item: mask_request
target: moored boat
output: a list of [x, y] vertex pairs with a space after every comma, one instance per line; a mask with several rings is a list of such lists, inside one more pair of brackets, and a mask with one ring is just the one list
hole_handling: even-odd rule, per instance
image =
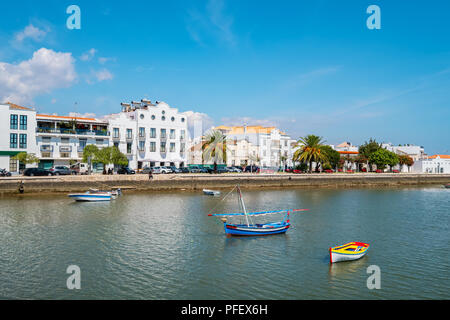
[[76, 201], [86, 201], [84, 202], [90, 201], [88, 202], [97, 201], [109, 201], [115, 199], [122, 194], [121, 189], [119, 189], [121, 188], [110, 191], [103, 191], [96, 189], [89, 189], [87, 192], [83, 193], [79, 193], [69, 194], [68, 196]]
[[221, 192], [219, 191], [211, 190], [207, 189], [203, 189], [203, 193], [207, 195], [211, 195], [216, 196], [221, 194]]
[[450, 189], [450, 183], [447, 184], [443, 186], [446, 187], [444, 188]]
[[[210, 216], [220, 217], [224, 225], [225, 233], [234, 236], [250, 236], [267, 235], [285, 233], [291, 226], [289, 217], [291, 212], [298, 211], [305, 211], [309, 209], [295, 209], [259, 212], [247, 212], [239, 186], [235, 186], [238, 196], [238, 202], [244, 213], [207, 214]], [[269, 215], [279, 213], [285, 215], [284, 220], [279, 222], [261, 223], [254, 223], [251, 217]], [[226, 217], [232, 218], [236, 217], [245, 218], [245, 221], [241, 221], [241, 223], [229, 223]], [[234, 190], [233, 189], [228, 195]]]
[[330, 259], [330, 263], [333, 263], [343, 261], [347, 261], [356, 260], [362, 258], [366, 253], [370, 245], [365, 243], [359, 242], [351, 242], [340, 246], [334, 247], [329, 248]]

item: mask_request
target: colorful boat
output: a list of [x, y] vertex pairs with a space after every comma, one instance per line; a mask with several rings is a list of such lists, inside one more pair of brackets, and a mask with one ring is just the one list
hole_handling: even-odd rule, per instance
[[444, 187], [450, 189], [450, 183], [445, 185], [444, 186]]
[[329, 248], [330, 258], [330, 263], [335, 263], [335, 262], [355, 260], [362, 258], [366, 253], [370, 245], [365, 243], [359, 242], [351, 242], [340, 246]]
[[203, 189], [203, 193], [207, 195], [211, 195], [216, 196], [221, 194], [221, 192], [219, 191], [211, 190], [207, 189]]
[[[284, 233], [291, 227], [289, 216], [291, 212], [298, 211], [305, 211], [309, 209], [295, 209], [259, 212], [247, 212], [239, 186], [234, 187], [236, 188], [238, 195], [238, 201], [244, 212], [242, 213], [209, 214], [207, 216], [213, 216], [220, 217], [224, 225], [225, 233], [234, 236], [251, 236], [268, 235]], [[285, 214], [284, 220], [279, 222], [263, 223], [254, 223], [251, 217], [269, 215], [271, 214]], [[245, 223], [229, 223], [227, 218], [233, 218], [236, 217], [245, 218]]]

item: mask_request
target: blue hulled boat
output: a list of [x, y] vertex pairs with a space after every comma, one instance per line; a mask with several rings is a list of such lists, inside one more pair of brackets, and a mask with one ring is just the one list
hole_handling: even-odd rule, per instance
[[[289, 216], [291, 212], [298, 211], [305, 211], [309, 209], [293, 209], [272, 211], [256, 212], [247, 212], [239, 186], [235, 186], [238, 196], [238, 203], [244, 212], [239, 213], [210, 214], [207, 216], [213, 216], [220, 217], [224, 225], [224, 229], [226, 234], [237, 236], [249, 236], [268, 235], [284, 233], [291, 227]], [[268, 215], [271, 214], [284, 214], [284, 218], [281, 222], [258, 223], [253, 223], [253, 217]], [[227, 218], [232, 218], [237, 217], [245, 218], [245, 223], [229, 223]]]

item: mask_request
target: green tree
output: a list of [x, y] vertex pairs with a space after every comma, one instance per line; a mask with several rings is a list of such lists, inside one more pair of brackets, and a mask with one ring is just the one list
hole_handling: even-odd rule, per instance
[[369, 162], [374, 164], [378, 167], [377, 168], [382, 170], [386, 168], [387, 164], [391, 168], [399, 163], [399, 160], [398, 155], [385, 149], [381, 148], [380, 149], [372, 153], [369, 158]]
[[202, 154], [204, 161], [208, 162], [209, 161], [213, 161], [214, 165], [214, 171], [217, 172], [217, 163], [226, 163], [227, 159], [227, 154], [226, 137], [221, 131], [217, 130], [211, 130], [206, 134], [205, 139], [202, 146], [202, 150], [203, 150]]
[[92, 162], [97, 162], [96, 160], [96, 156], [99, 150], [97, 146], [95, 145], [89, 144], [91, 145], [86, 145], [83, 150], [83, 155], [82, 162], [87, 163], [89, 162], [89, 158], [90, 158]]
[[120, 150], [116, 147], [114, 146], [110, 148], [112, 148], [111, 155], [112, 164], [120, 166], [124, 166], [128, 165], [128, 161], [129, 162], [127, 157], [124, 153], [120, 152]]
[[11, 158], [14, 160], [18, 160], [21, 164], [22, 163], [26, 165], [29, 164], [38, 163], [40, 162], [39, 158], [34, 155], [35, 154], [30, 154], [25, 152], [21, 152]]
[[364, 144], [359, 147], [359, 154], [363, 156], [368, 159], [369, 165], [369, 170], [372, 171], [372, 164], [374, 164], [375, 163], [371, 162], [370, 157], [372, 154], [381, 149], [381, 144], [377, 143], [376, 140], [371, 138], [369, 141], [370, 142], [365, 142]]
[[293, 156], [293, 161], [296, 161], [309, 163], [309, 172], [312, 173], [312, 163], [315, 162], [317, 164], [324, 161], [326, 158], [326, 156], [322, 149], [324, 141], [321, 137], [314, 135], [308, 135], [308, 136], [300, 138], [296, 144], [295, 148], [299, 148], [295, 152]]
[[325, 170], [325, 165], [329, 164], [326, 166], [328, 169], [335, 168], [338, 166], [340, 158], [340, 153], [332, 148], [331, 146], [325, 145], [323, 146], [322, 147], [322, 151], [324, 152], [325, 156], [326, 159], [325, 164], [323, 167]]

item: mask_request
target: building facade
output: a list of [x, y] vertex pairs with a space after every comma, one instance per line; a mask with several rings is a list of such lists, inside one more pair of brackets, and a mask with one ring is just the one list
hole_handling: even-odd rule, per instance
[[[37, 156], [40, 158], [39, 167], [47, 169], [57, 165], [69, 166], [72, 164], [82, 161], [84, 146], [94, 144], [99, 148], [103, 148], [110, 145], [110, 133], [108, 129], [108, 122], [93, 118], [74, 117], [39, 114], [36, 117], [36, 138]], [[94, 164], [93, 171], [99, 171], [103, 169], [102, 164]]]
[[140, 102], [122, 103], [122, 112], [104, 117], [109, 125], [111, 144], [119, 148], [120, 151], [126, 155], [129, 161], [129, 167], [133, 169], [140, 169], [146, 166], [150, 167], [159, 166], [170, 166], [183, 167], [187, 165], [187, 132], [188, 132], [186, 116], [179, 112], [164, 102], [157, 102], [154, 104], [148, 100], [142, 99]]
[[450, 173], [450, 155], [434, 155], [429, 157], [415, 161], [412, 167], [412, 172], [417, 173], [430, 173], [441, 174], [446, 173], [446, 174]]
[[35, 134], [36, 122], [36, 111], [30, 108], [19, 106], [8, 102], [0, 105], [0, 169], [5, 169], [13, 173], [17, 173], [26, 167], [20, 163], [12, 158], [20, 152], [25, 152], [36, 155], [37, 152]]
[[264, 167], [269, 167], [292, 166], [293, 146], [296, 142], [286, 134], [275, 127], [247, 126], [220, 126], [212, 129], [218, 130], [225, 134], [227, 139], [227, 166], [240, 166], [253, 164]]

